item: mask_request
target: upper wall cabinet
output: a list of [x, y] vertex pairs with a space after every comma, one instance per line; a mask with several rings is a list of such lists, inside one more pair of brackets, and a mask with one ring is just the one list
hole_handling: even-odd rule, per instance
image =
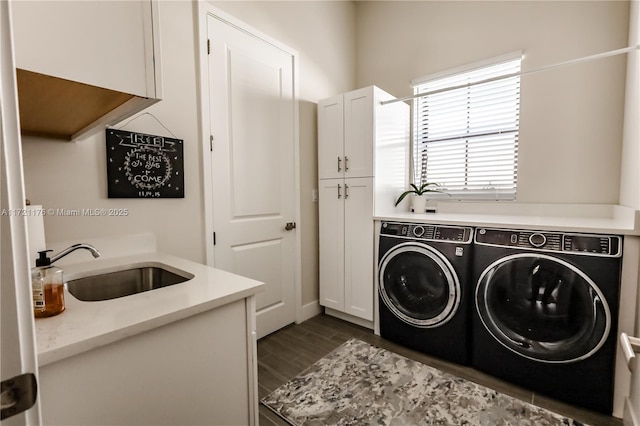
[[40, 1], [20, 0], [12, 2], [12, 9], [21, 124], [23, 134], [27, 134], [69, 139], [75, 139], [95, 128], [118, 122], [144, 109], [161, 98], [161, 82], [159, 52], [158, 4], [157, 0], [105, 1]]
[[320, 179], [331, 178], [372, 177], [374, 173], [374, 102], [374, 88], [372, 86], [320, 101], [318, 105], [318, 126], [319, 132], [318, 171]]

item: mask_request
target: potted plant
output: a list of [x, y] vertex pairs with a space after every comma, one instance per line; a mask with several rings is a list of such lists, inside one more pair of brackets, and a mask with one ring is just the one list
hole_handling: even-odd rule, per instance
[[426, 204], [426, 197], [423, 195], [428, 192], [437, 192], [441, 193], [445, 192], [438, 189], [430, 188], [433, 186], [439, 186], [439, 184], [432, 182], [426, 182], [419, 187], [412, 183], [410, 185], [412, 189], [406, 191], [400, 195], [396, 202], [395, 206], [398, 206], [404, 199], [408, 195], [412, 194], [411, 201], [411, 211], [418, 213], [424, 213]]

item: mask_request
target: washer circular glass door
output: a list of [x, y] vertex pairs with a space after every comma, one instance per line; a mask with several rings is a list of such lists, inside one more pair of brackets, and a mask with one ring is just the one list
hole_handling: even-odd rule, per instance
[[611, 317], [608, 305], [598, 286], [583, 272], [571, 264], [561, 259], [541, 254], [517, 254], [502, 258], [488, 266], [481, 275], [477, 284], [475, 301], [477, 311], [484, 326], [503, 346], [522, 356], [533, 360], [550, 363], [568, 363], [587, 358], [597, 351], [605, 342], [611, 327]]
[[381, 261], [379, 269], [379, 291], [385, 305], [392, 311], [395, 316], [409, 324], [425, 328], [440, 326], [449, 321], [456, 311], [460, 303], [461, 294], [459, 281], [450, 262], [439, 252], [429, 246], [413, 243], [402, 243], [387, 252]]

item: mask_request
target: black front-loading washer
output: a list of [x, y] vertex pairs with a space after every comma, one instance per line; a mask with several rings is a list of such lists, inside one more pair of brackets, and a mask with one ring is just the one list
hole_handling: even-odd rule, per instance
[[470, 280], [471, 254], [473, 229], [469, 227], [408, 223], [382, 222], [378, 244], [378, 315], [380, 334], [384, 338], [424, 353], [462, 364], [468, 364], [470, 360], [469, 319], [472, 288]]
[[622, 248], [621, 236], [521, 230], [479, 228], [475, 230], [473, 272], [476, 284], [472, 314], [473, 330], [472, 363], [475, 368], [550, 397], [610, 415], [613, 407], [614, 375]]

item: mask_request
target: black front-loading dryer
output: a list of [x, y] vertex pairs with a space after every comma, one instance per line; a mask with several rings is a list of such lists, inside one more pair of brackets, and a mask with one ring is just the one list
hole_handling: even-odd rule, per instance
[[470, 280], [471, 254], [473, 229], [469, 227], [406, 223], [382, 222], [380, 227], [378, 267], [378, 312], [380, 335], [384, 338], [424, 353], [462, 364], [468, 364], [470, 360], [469, 319], [472, 288]]
[[621, 269], [622, 236], [539, 231], [477, 228], [474, 241], [474, 279], [476, 286], [474, 293], [472, 363], [477, 369], [557, 399], [607, 414], [612, 414], [614, 369]]

